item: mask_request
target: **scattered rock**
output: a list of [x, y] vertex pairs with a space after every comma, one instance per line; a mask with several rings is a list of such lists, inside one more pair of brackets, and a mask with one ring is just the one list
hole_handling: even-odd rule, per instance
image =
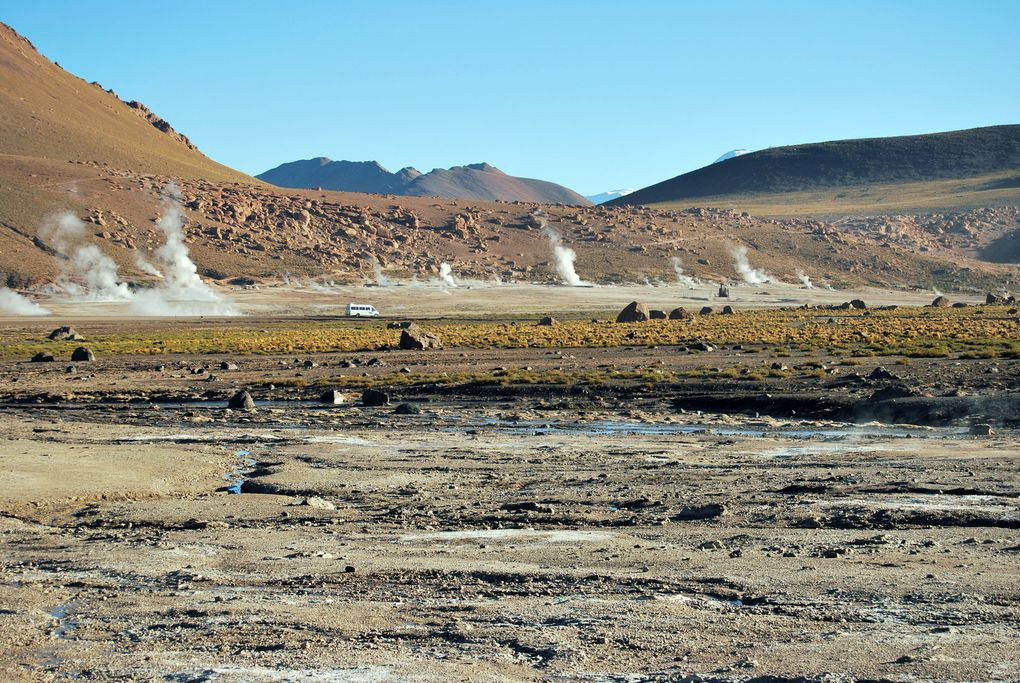
[[683, 307], [678, 307], [669, 312], [669, 320], [688, 320], [693, 319], [694, 316]]
[[48, 336], [49, 340], [62, 341], [77, 341], [85, 339], [72, 327], [64, 326], [52, 331]]
[[230, 370], [230, 371], [239, 369], [235, 363], [227, 361], [222, 361], [219, 366], [219, 370]]
[[988, 436], [992, 434], [993, 430], [989, 424], [972, 424], [969, 430], [969, 434], [977, 436]]
[[714, 309], [710, 306], [705, 306], [700, 309], [699, 314], [703, 316], [707, 315], [711, 315], [714, 311]]
[[649, 318], [655, 320], [664, 320], [668, 317], [666, 311], [655, 309], [649, 310]]
[[55, 362], [55, 357], [51, 354], [43, 352], [39, 352], [32, 357], [30, 362], [34, 363], [51, 362]]
[[649, 309], [645, 304], [633, 301], [624, 308], [618, 315], [616, 319], [616, 323], [644, 322], [650, 319]]
[[387, 405], [390, 399], [388, 394], [382, 391], [373, 389], [366, 389], [362, 394], [362, 405], [369, 407], [375, 407]]
[[299, 505], [310, 507], [321, 510], [335, 510], [336, 506], [331, 502], [319, 497], [313, 496], [304, 498]]
[[71, 361], [76, 362], [90, 362], [95, 360], [95, 355], [88, 347], [78, 347], [72, 352]]
[[854, 309], [863, 310], [867, 308], [866, 304], [863, 300], [859, 299], [854, 299], [849, 302], [849, 307]]
[[344, 403], [345, 399], [344, 395], [339, 390], [333, 389], [329, 389], [319, 396], [319, 402], [328, 405], [338, 405]]
[[930, 307], [942, 308], [945, 307], [950, 307], [950, 302], [948, 298], [944, 296], [940, 295], [935, 298], [929, 306]]
[[726, 514], [728, 510], [725, 505], [712, 503], [700, 506], [685, 506], [675, 515], [670, 518], [674, 521], [689, 521], [707, 519], [718, 517]]
[[554, 511], [552, 507], [531, 501], [525, 501], [527, 502], [509, 503], [503, 504], [500, 509], [509, 512], [533, 512], [546, 514], [550, 514]]
[[900, 377], [880, 366], [877, 366], [867, 377], [872, 380], [899, 380]]
[[442, 349], [442, 343], [439, 338], [423, 330], [413, 323], [402, 331], [399, 343], [399, 348], [407, 350], [417, 350]]
[[735, 312], [732, 306], [728, 305], [727, 305], [723, 307], [722, 312], [723, 315], [733, 315]]
[[228, 403], [228, 407], [235, 410], [253, 411], [255, 408], [254, 400], [248, 391], [240, 391], [230, 398]]
[[409, 403], [402, 403], [397, 405], [394, 411], [395, 414], [406, 415], [416, 415], [422, 413], [421, 409], [418, 405]]
[[550, 316], [546, 316], [541, 319], [536, 325], [543, 326], [555, 326], [559, 324], [557, 320]]

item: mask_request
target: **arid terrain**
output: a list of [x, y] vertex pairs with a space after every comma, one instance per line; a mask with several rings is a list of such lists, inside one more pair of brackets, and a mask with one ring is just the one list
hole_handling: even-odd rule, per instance
[[[500, 288], [453, 290], [362, 287], [361, 301], [412, 301], [399, 315], [416, 319], [446, 343], [438, 350], [401, 350], [387, 321], [338, 321], [323, 292], [252, 289], [241, 299], [249, 317], [199, 320], [131, 319], [100, 303], [44, 318], [0, 320], [0, 469], [7, 484], [0, 496], [0, 670], [6, 680], [368, 681], [431, 680], [724, 681], [1015, 680], [1020, 674], [1015, 644], [1020, 626], [1017, 442], [1020, 371], [1016, 310], [1008, 305], [918, 308], [922, 295], [869, 291], [866, 311], [835, 308], [850, 293], [800, 293], [800, 301], [781, 309], [765, 295], [735, 291], [736, 314], [632, 323], [611, 322], [620, 300], [643, 290], [650, 305], [694, 307], [699, 295], [678, 296], [672, 288]], [[53, 326], [72, 323], [82, 340], [47, 341]], [[388, 405], [365, 406], [362, 391], [386, 392]], [[254, 398], [254, 410], [227, 407], [245, 389]], [[92, 361], [68, 361], [79, 345], [96, 353]], [[27, 362], [37, 352], [53, 353], [55, 362]], [[552, 313], [561, 322], [536, 326], [538, 316]], [[859, 336], [881, 331], [881, 348]], [[545, 294], [542, 311], [523, 305]]]

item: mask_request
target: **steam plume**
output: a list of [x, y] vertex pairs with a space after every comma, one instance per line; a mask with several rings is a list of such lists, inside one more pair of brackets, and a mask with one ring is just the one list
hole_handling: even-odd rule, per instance
[[801, 270], [797, 270], [796, 274], [798, 278], [806, 289], [813, 289], [814, 286], [809, 276]]
[[458, 286], [456, 281], [452, 273], [452, 268], [448, 263], [444, 262], [440, 264], [440, 275], [439, 275], [441, 284], [445, 287], [454, 288]]
[[77, 300], [107, 301], [128, 301], [132, 295], [127, 284], [118, 280], [117, 264], [94, 245], [81, 243], [87, 226], [72, 212], [63, 212], [46, 218], [40, 231], [40, 236], [68, 258], [62, 265], [62, 271], [57, 281], [57, 286]]
[[591, 284], [582, 280], [576, 272], [574, 266], [576, 251], [562, 244], [562, 237], [556, 230], [546, 224], [545, 218], [541, 218], [543, 232], [549, 240], [553, 251], [556, 272], [560, 277], [564, 284], [571, 286], [587, 286]]
[[372, 260], [375, 282], [377, 286], [381, 287], [388, 286], [392, 286], [393, 282], [383, 274], [382, 267], [378, 260], [373, 255]]
[[753, 285], [769, 282], [769, 277], [763, 270], [752, 268], [748, 261], [746, 247], [741, 245], [732, 249], [732, 254], [735, 260], [735, 268], [745, 283]]
[[185, 218], [180, 205], [180, 194], [175, 184], [171, 183], [164, 190], [163, 205], [163, 214], [156, 226], [164, 234], [165, 242], [154, 253], [156, 268], [163, 273], [163, 281], [159, 287], [138, 291], [132, 302], [131, 311], [140, 315], [213, 315], [228, 316], [239, 315], [237, 309], [202, 280], [184, 242], [183, 226]]
[[689, 289], [693, 289], [697, 287], [698, 283], [696, 279], [684, 273], [681, 260], [679, 256], [672, 256], [672, 264], [677, 280], [679, 284], [685, 286]]
[[25, 297], [12, 290], [5, 288], [0, 288], [0, 313], [23, 316], [36, 316], [49, 315], [50, 311], [36, 304]]

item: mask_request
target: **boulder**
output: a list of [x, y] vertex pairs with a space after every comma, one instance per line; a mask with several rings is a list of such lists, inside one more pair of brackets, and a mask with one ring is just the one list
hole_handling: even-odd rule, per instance
[[986, 293], [986, 305], [993, 305], [1003, 303], [1003, 298], [996, 295], [992, 293]]
[[55, 357], [51, 354], [43, 352], [39, 352], [32, 357], [30, 362], [34, 363], [49, 362], [55, 362]]
[[554, 318], [550, 316], [546, 316], [541, 319], [536, 325], [543, 326], [554, 326], [558, 325], [558, 321]]
[[422, 413], [421, 409], [418, 405], [409, 403], [402, 403], [397, 405], [394, 411], [395, 414], [406, 415], [416, 415]]
[[228, 408], [235, 410], [253, 411], [255, 408], [254, 400], [248, 391], [240, 391], [231, 397], [228, 402]]
[[649, 311], [649, 318], [655, 320], [664, 320], [668, 317], [666, 312], [662, 310], [657, 309], [653, 309]]
[[730, 297], [730, 291], [727, 285], [720, 285], [718, 292], [718, 297], [725, 298]]
[[222, 361], [219, 366], [219, 370], [227, 370], [229, 371], [238, 369], [238, 367], [235, 363], [227, 361]]
[[624, 308], [618, 315], [616, 319], [617, 323], [644, 322], [650, 318], [649, 309], [645, 304], [633, 301]]
[[329, 389], [319, 396], [319, 402], [328, 405], [338, 405], [343, 403], [345, 399], [344, 395], [339, 390], [333, 389]]
[[417, 350], [442, 349], [442, 343], [439, 338], [423, 330], [414, 323], [402, 330], [399, 344], [399, 348], [407, 350]]
[[866, 303], [862, 300], [858, 299], [854, 299], [849, 302], [849, 307], [854, 309], [863, 310], [867, 308]]
[[948, 298], [944, 296], [940, 295], [935, 298], [929, 306], [937, 308], [950, 307], [950, 302]]
[[95, 360], [95, 355], [88, 347], [78, 347], [72, 352], [71, 361], [76, 362], [89, 362]]
[[704, 306], [704, 307], [700, 309], [700, 315], [704, 316], [707, 315], [711, 315], [714, 311], [712, 307], [710, 306]]
[[732, 306], [728, 305], [724, 306], [721, 312], [724, 315], [733, 315], [735, 312]]
[[67, 341], [65, 340], [75, 341], [84, 339], [74, 328], [67, 326], [63, 326], [52, 331], [48, 336], [49, 340], [62, 341]]
[[387, 405], [389, 402], [389, 398], [388, 394], [382, 391], [373, 389], [366, 389], [362, 394], [361, 400], [363, 405], [369, 407], [375, 407]]
[[988, 436], [992, 434], [992, 427], [988, 424], [972, 424], [969, 430], [969, 434], [977, 436]]
[[686, 320], [693, 319], [694, 316], [683, 307], [678, 307], [669, 312], [669, 320]]

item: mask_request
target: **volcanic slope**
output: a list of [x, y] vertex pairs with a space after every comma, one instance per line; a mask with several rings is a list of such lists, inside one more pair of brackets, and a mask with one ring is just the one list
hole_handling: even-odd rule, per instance
[[471, 164], [444, 169], [435, 169], [425, 175], [410, 166], [392, 174], [377, 162], [332, 161], [324, 156], [314, 159], [289, 162], [258, 175], [260, 179], [281, 187], [310, 189], [319, 188], [330, 190], [410, 196], [433, 196], [456, 199], [519, 201], [550, 204], [591, 205], [591, 201], [567, 188], [547, 181], [511, 176], [486, 163]]
[[759, 215], [810, 215], [828, 217], [855, 214], [873, 215], [896, 212], [961, 211], [984, 206], [995, 206], [1020, 203], [1020, 125], [1007, 125], [924, 135], [846, 140], [772, 148], [725, 160], [645, 188], [612, 202], [617, 205], [649, 205], [666, 207], [707, 206], [750, 212]]

